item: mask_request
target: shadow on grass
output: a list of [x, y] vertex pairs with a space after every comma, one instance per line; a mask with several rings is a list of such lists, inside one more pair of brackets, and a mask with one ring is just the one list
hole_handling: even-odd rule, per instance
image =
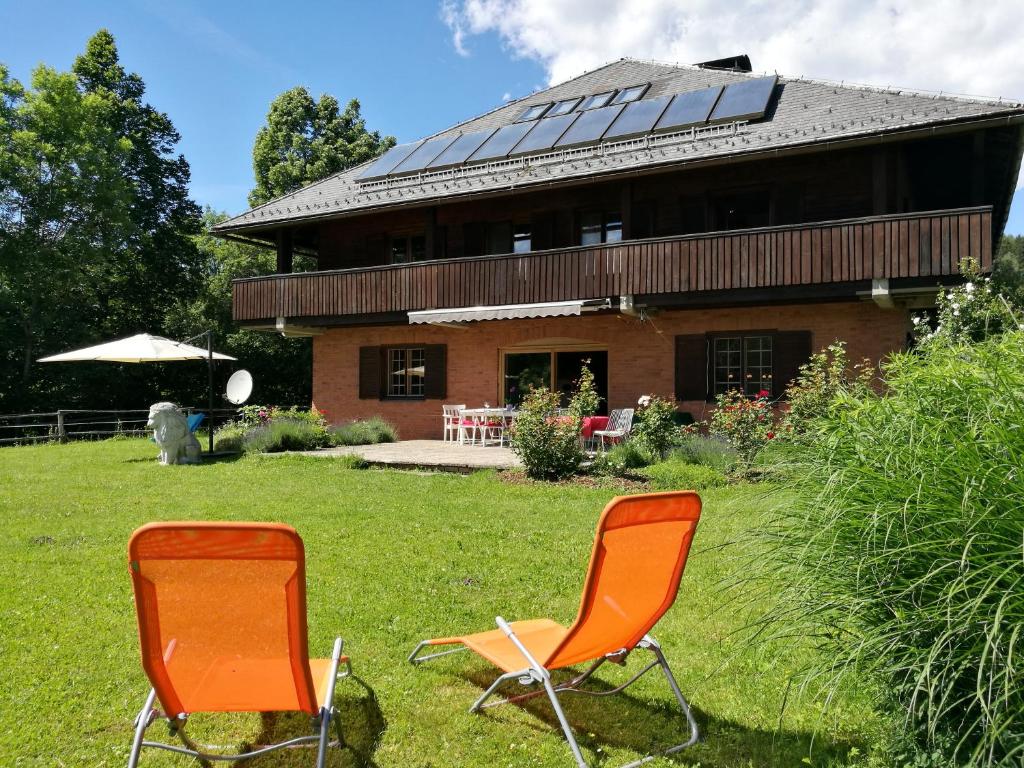
[[[204, 452], [200, 463], [193, 465], [182, 465], [184, 466], [199, 467], [210, 466], [225, 463], [232, 463], [240, 459], [245, 455], [241, 452], [216, 452], [212, 455], [208, 455]], [[158, 450], [154, 445], [154, 452], [152, 457], [142, 458], [133, 458], [123, 459], [121, 463], [158, 463], [157, 457]]]
[[[688, 741], [689, 731], [685, 716], [674, 701], [653, 703], [634, 697], [628, 689], [613, 695], [596, 697], [571, 693], [558, 697], [589, 766], [613, 766], [622, 761], [610, 761], [604, 752], [605, 747], [626, 748], [641, 754], [659, 754], [669, 747]], [[702, 734], [697, 745], [665, 758], [678, 763], [696, 764], [704, 768], [740, 765], [789, 767], [801, 764], [808, 756], [814, 765], [845, 766], [865, 751], [864, 742], [848, 739], [830, 740], [822, 734], [784, 729], [762, 729], [714, 716], [690, 705]], [[496, 716], [504, 708], [516, 706], [542, 721], [530, 727], [561, 734], [561, 729], [547, 696], [541, 696], [484, 710], [484, 716]], [[617, 680], [614, 684], [593, 676], [584, 686], [585, 690], [607, 692], [626, 680], [622, 670], [612, 671], [606, 666], [599, 675]], [[477, 669], [462, 676], [483, 690], [492, 683], [498, 672], [486, 669]], [[501, 687], [492, 701], [534, 690], [510, 682]], [[645, 675], [671, 695], [663, 674], [656, 667]], [[570, 679], [575, 672], [560, 669], [551, 676], [556, 684]], [[567, 764], [571, 762], [571, 755], [566, 744]]]
[[[332, 768], [377, 768], [373, 755], [387, 726], [375, 693], [364, 681], [354, 675], [338, 681], [335, 692], [334, 705], [337, 711], [331, 730], [331, 739], [338, 739], [340, 725], [342, 748], [328, 748], [326, 765]], [[270, 713], [261, 714], [261, 729], [252, 744], [274, 743], [312, 734], [309, 715], [299, 712]], [[232, 764], [253, 768], [308, 767], [315, 764], [316, 744], [309, 746], [287, 749]]]

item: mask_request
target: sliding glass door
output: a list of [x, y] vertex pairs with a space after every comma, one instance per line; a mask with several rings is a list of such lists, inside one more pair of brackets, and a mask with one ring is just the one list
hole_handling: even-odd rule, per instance
[[601, 400], [600, 413], [606, 413], [607, 395], [608, 352], [599, 350], [546, 350], [542, 351], [516, 352], [505, 353], [503, 358], [504, 374], [503, 404], [518, 406], [531, 389], [543, 386], [560, 393], [563, 406], [567, 405], [583, 366], [587, 364], [595, 378], [595, 385]]

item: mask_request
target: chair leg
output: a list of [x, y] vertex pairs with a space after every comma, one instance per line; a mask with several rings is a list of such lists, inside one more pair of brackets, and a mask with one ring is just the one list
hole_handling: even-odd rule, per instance
[[151, 721], [152, 715], [152, 709], [156, 694], [155, 689], [151, 689], [143, 707], [140, 711], [135, 723], [136, 727], [128, 762], [128, 768], [135, 768], [139, 760], [145, 732]]
[[681, 691], [672, 673], [666, 658], [657, 642], [651, 638], [641, 642], [655, 654], [661, 669], [686, 718], [690, 731], [690, 737], [687, 742], [670, 748], [662, 754], [672, 754], [694, 745], [700, 738], [699, 728], [689, 705]]
[[580, 748], [565, 714], [557, 697], [557, 694], [549, 678], [545, 678], [542, 682], [565, 736], [578, 768], [589, 768], [582, 754]]
[[324, 768], [326, 759], [329, 736], [330, 723], [334, 710], [329, 701], [325, 706], [321, 708], [319, 719], [319, 726], [320, 730], [319, 737], [317, 763], [317, 768]]

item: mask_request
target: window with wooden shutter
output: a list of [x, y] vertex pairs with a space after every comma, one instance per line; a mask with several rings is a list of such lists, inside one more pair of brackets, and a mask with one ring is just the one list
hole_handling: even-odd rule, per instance
[[704, 334], [676, 335], [675, 374], [675, 385], [676, 399], [681, 401], [704, 400], [708, 397], [708, 387], [707, 336]]
[[367, 346], [359, 348], [359, 399], [380, 399], [382, 394], [381, 383], [381, 346]]
[[726, 333], [713, 333], [676, 336], [675, 380], [677, 400], [709, 400], [731, 389], [738, 389], [751, 398], [766, 390], [773, 399], [783, 397], [787, 386], [797, 376], [800, 367], [809, 360], [812, 348], [812, 334], [808, 331], [737, 331]]

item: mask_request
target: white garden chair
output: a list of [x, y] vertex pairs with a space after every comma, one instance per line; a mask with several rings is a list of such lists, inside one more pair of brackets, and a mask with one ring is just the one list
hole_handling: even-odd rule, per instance
[[465, 404], [456, 405], [452, 404], [442, 404], [443, 418], [443, 441], [457, 441], [461, 442], [461, 429], [462, 411], [466, 408]]
[[628, 437], [631, 431], [634, 412], [633, 408], [613, 410], [609, 417], [607, 428], [603, 430], [595, 430], [592, 437], [600, 439], [601, 449], [604, 452], [606, 445], [606, 440], [612, 442], [624, 440]]

